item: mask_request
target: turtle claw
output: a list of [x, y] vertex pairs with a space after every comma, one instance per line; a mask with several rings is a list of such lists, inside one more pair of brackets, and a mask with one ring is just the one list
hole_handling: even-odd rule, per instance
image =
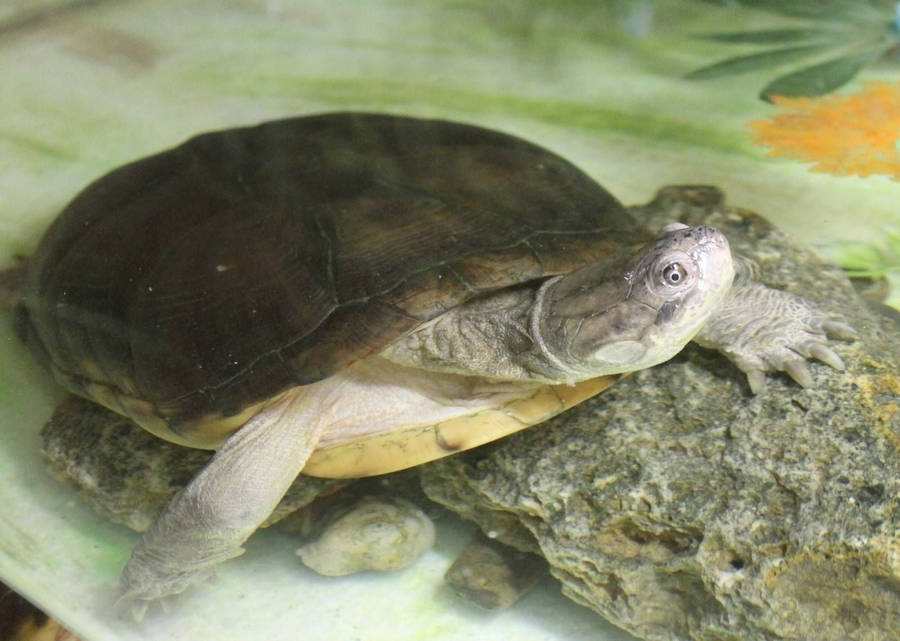
[[[215, 579], [215, 563], [199, 563], [193, 568], [182, 558], [179, 566], [175, 569], [172, 561], [153, 554], [148, 556], [141, 547], [143, 539], [123, 571], [120, 584], [120, 594], [114, 605], [115, 609], [129, 611], [136, 622], [141, 622], [150, 609], [158, 609], [165, 613], [171, 612], [178, 596], [193, 585], [212, 583]], [[239, 550], [229, 556], [237, 556], [243, 549]]]
[[113, 604], [113, 609], [121, 613], [126, 617], [130, 615], [132, 619], [135, 623], [141, 623], [144, 619], [153, 601], [145, 599], [138, 598], [131, 594], [122, 592]]
[[[114, 603], [114, 609], [129, 613], [136, 623], [142, 622], [150, 610], [158, 608], [165, 614], [172, 613], [178, 596], [189, 586], [185, 583], [167, 592], [163, 592], [158, 589], [147, 589], [147, 587], [131, 586], [133, 587], [123, 586], [119, 596]], [[208, 571], [197, 575], [188, 585], [201, 584], [208, 585], [214, 583], [216, 578], [214, 571]]]
[[840, 356], [826, 345], [819, 343], [813, 343], [809, 347], [807, 356], [811, 356], [835, 369], [841, 370], [846, 368]]
[[168, 614], [172, 612], [172, 597], [165, 597], [152, 601], [150, 600], [131, 598], [124, 595], [116, 602], [117, 606], [121, 601], [123, 607], [127, 607], [130, 611], [131, 616], [136, 623], [141, 623], [144, 619], [151, 605], [158, 605], [164, 614]]
[[826, 335], [843, 340], [854, 340], [860, 337], [858, 332], [848, 324], [834, 319], [825, 319], [821, 325], [821, 329]]
[[783, 371], [802, 387], [812, 387], [814, 383], [806, 361], [813, 358], [835, 369], [844, 370], [844, 362], [828, 343], [829, 338], [852, 340], [859, 336], [854, 329], [842, 321], [828, 317], [809, 301], [788, 292], [772, 289], [758, 283], [748, 282], [734, 288], [729, 299], [694, 339], [702, 345], [719, 350], [745, 373], [752, 393], [757, 395], [766, 387], [765, 375], [769, 372]]
[[793, 361], [789, 361], [783, 364], [784, 371], [796, 382], [802, 387], [806, 388], [813, 386], [814, 383], [812, 377], [807, 368], [804, 361], [800, 360], [795, 360]]
[[123, 601], [124, 596], [118, 599], [114, 605], [118, 608], [127, 608], [130, 612], [132, 618], [135, 623], [141, 623], [145, 618], [150, 602], [141, 600], [142, 601], [131, 600], [133, 601]]
[[126, 618], [130, 615], [131, 619], [136, 623], [141, 623], [145, 618], [150, 606], [154, 601], [138, 598], [128, 592], [122, 592], [113, 603], [113, 609]]
[[141, 623], [145, 616], [150, 603], [143, 601], [141, 602], [136, 602], [132, 603], [130, 607], [132, 616], [136, 623]]
[[753, 394], [759, 394], [766, 388], [766, 377], [764, 372], [759, 369], [752, 369], [745, 372], [747, 377], [748, 383]]

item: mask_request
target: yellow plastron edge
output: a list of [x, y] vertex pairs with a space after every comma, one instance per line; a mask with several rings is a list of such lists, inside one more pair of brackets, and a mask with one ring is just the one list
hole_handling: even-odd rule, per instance
[[425, 427], [419, 426], [376, 435], [314, 451], [303, 471], [305, 475], [328, 478], [355, 478], [387, 473], [400, 470], [485, 444], [544, 421], [603, 391], [618, 379], [617, 375], [599, 377], [571, 385], [556, 385], [541, 387], [528, 397], [517, 399], [501, 406], [458, 417]]

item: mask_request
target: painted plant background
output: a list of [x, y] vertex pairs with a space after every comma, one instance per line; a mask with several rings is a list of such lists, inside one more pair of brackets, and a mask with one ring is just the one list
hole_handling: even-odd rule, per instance
[[[22, 0], [0, 2], [0, 265], [28, 254], [59, 209], [89, 182], [117, 166], [175, 145], [200, 132], [293, 115], [342, 110], [368, 110], [470, 122], [531, 139], [573, 161], [627, 204], [647, 202], [663, 184], [706, 184], [721, 187], [731, 204], [761, 213], [802, 243], [818, 247], [852, 274], [875, 285], [873, 297], [900, 308], [900, 150], [900, 9], [894, 0], [409, 0]], [[290, 543], [264, 532], [252, 551], [259, 562], [224, 566], [216, 590], [199, 594], [157, 628], [144, 629], [142, 639], [219, 638], [246, 638], [248, 629], [267, 638], [321, 638], [321, 628], [355, 639], [361, 631], [384, 638], [453, 641], [462, 637], [587, 641], [627, 639], [559, 595], [558, 586], [547, 583], [524, 608], [498, 617], [474, 619], [432, 597], [458, 540], [446, 535], [436, 553], [409, 575], [361, 582], [321, 583], [298, 595]], [[46, 474], [37, 453], [38, 431], [59, 393], [14, 337], [10, 315], [0, 309], [0, 424], [7, 426], [0, 452], [0, 577], [94, 640], [127, 641], [136, 636], [99, 605], [134, 544], [133, 538], [81, 509]], [[351, 607], [352, 603], [378, 603], [377, 612]], [[299, 612], [305, 617], [298, 631], [290, 627]]]
[[[753, 142], [767, 148], [767, 156], [791, 158], [808, 164], [811, 172], [865, 178], [879, 174], [900, 182], [900, 81], [870, 80], [854, 91], [850, 84], [867, 67], [875, 78], [882, 69], [895, 78], [900, 59], [900, 3], [892, 1], [815, 0], [811, 1], [739, 0], [739, 4], [781, 16], [787, 21], [784, 27], [697, 34], [697, 38], [728, 45], [753, 47], [755, 51], [730, 57], [695, 69], [684, 76], [695, 81], [772, 70], [775, 77], [765, 83], [758, 97], [773, 104], [777, 112], [767, 119], [749, 122]], [[900, 233], [894, 226], [884, 225], [884, 245], [836, 241], [823, 246], [823, 253], [846, 268], [850, 276], [885, 282], [883, 298], [887, 304], [900, 308]]]

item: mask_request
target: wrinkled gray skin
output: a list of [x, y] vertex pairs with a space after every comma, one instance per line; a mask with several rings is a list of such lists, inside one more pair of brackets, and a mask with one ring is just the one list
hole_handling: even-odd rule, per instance
[[[811, 305], [793, 295], [736, 278], [727, 239], [715, 229], [672, 224], [653, 242], [635, 255], [596, 265], [531, 286], [526, 285], [480, 297], [444, 314], [386, 349], [381, 355], [438, 380], [446, 373], [480, 376], [523, 384], [573, 382], [597, 376], [638, 370], [668, 360], [693, 339], [721, 351], [746, 373], [754, 392], [762, 388], [766, 371], [785, 370], [803, 386], [811, 382], [803, 361], [813, 356], [837, 368], [843, 364], [827, 346], [826, 332], [850, 337], [851, 328], [828, 320]], [[179, 592], [210, 574], [217, 563], [241, 554], [243, 543], [273, 509], [330, 426], [328, 417], [353, 401], [332, 378], [291, 391], [273, 401], [227, 441], [204, 470], [172, 501], [163, 515], [141, 539], [123, 573], [123, 599], [132, 603], [139, 617], [149, 602]]]
[[478, 375], [503, 380], [526, 380], [550, 383], [570, 382], [645, 368], [669, 359], [692, 339], [722, 303], [733, 282], [734, 269], [727, 239], [715, 229], [672, 224], [666, 228], [660, 238], [633, 256], [625, 256], [620, 262], [592, 264], [569, 274], [549, 279], [538, 287], [521, 287], [476, 299], [449, 312], [385, 350], [382, 354], [397, 362], [433, 371]]
[[827, 336], [853, 338], [856, 332], [844, 324], [827, 318], [806, 301], [794, 295], [755, 283], [742, 274], [737, 279], [727, 240], [712, 227], [689, 227], [673, 222], [656, 242], [622, 263], [592, 265], [546, 282], [539, 290], [523, 289], [503, 292], [462, 305], [387, 349], [384, 354], [393, 360], [430, 370], [482, 375], [507, 380], [538, 380], [550, 383], [573, 382], [598, 376], [639, 370], [669, 360], [691, 340], [722, 353], [746, 374], [754, 394], [765, 388], [765, 372], [785, 371], [804, 387], [813, 383], [803, 361], [814, 357], [838, 369], [844, 367], [840, 359], [827, 345]]

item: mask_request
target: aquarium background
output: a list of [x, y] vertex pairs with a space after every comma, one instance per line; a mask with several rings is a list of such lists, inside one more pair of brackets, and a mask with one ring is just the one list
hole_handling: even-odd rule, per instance
[[[369, 110], [466, 121], [515, 133], [556, 151], [587, 171], [626, 204], [645, 202], [665, 183], [715, 184], [725, 191], [730, 203], [762, 213], [785, 231], [846, 265], [854, 274], [882, 280], [882, 298], [898, 306], [900, 286], [900, 121], [900, 11], [894, 1], [842, 0], [710, 2], [687, 0], [476, 1], [300, 0], [186, 1], [160, 0], [0, 1], [0, 263], [32, 251], [41, 233], [66, 202], [92, 179], [123, 163], [176, 144], [198, 132], [286, 116], [337, 110]], [[152, 616], [138, 628], [112, 611], [109, 597], [137, 535], [101, 521], [44, 471], [36, 435], [62, 393], [13, 338], [9, 312], [0, 316], [0, 577], [88, 639], [252, 638], [417, 639], [628, 639], [595, 615], [563, 598], [551, 579], [507, 612], [487, 615], [456, 601], [440, 583], [444, 570], [469, 539], [471, 525], [441, 522], [438, 546], [418, 564], [404, 572], [339, 579], [317, 577], [294, 560], [295, 542], [273, 530], [252, 537], [245, 557], [221, 567], [216, 585], [184, 595], [167, 615]]]

